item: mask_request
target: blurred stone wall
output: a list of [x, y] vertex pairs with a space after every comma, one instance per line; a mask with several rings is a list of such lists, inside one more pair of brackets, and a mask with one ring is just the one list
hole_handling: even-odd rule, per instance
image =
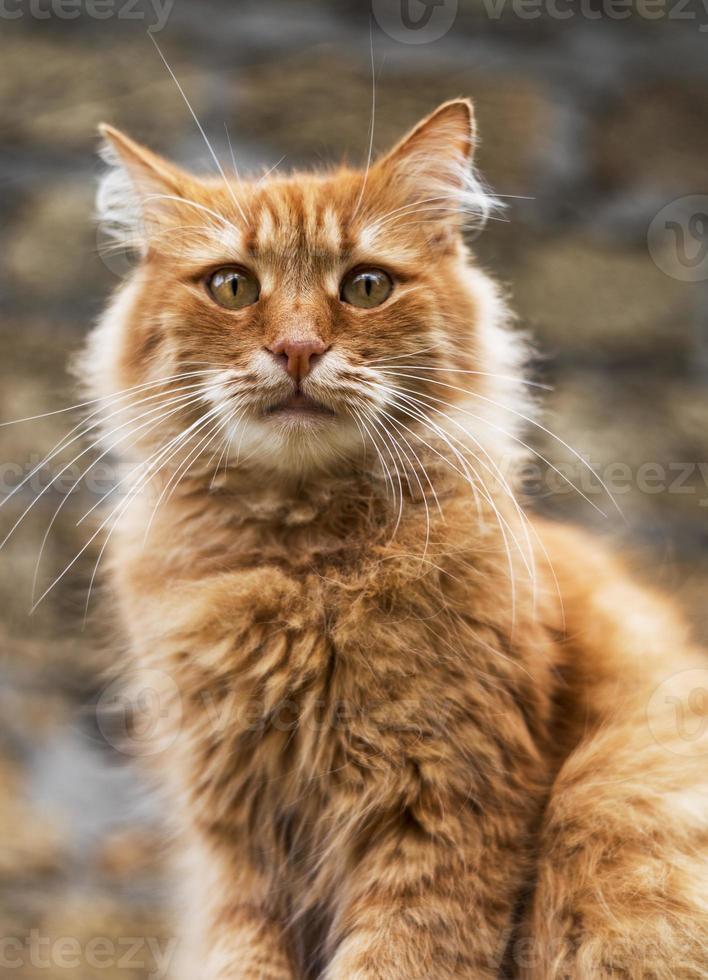
[[[536, 380], [546, 385], [544, 429], [528, 430], [529, 443], [581, 488], [584, 498], [543, 462], [524, 476], [533, 506], [619, 537], [647, 572], [685, 603], [703, 640], [708, 638], [706, 606], [708, 483], [708, 262], [708, 35], [697, 8], [679, 17], [668, 1], [654, 20], [639, 1], [523, 5], [515, 0], [463, 0], [438, 39], [431, 40], [452, 4], [435, 9], [427, 33], [404, 27], [399, 0], [375, 0], [373, 19], [367, 2], [175, 1], [163, 28], [154, 34], [223, 160], [228, 159], [225, 122], [241, 167], [290, 166], [366, 156], [371, 99], [370, 35], [373, 39], [377, 105], [374, 145], [381, 150], [441, 100], [465, 93], [476, 101], [480, 131], [479, 167], [508, 207], [472, 245], [479, 260], [505, 284], [520, 321], [537, 338]], [[24, 944], [12, 976], [146, 977], [156, 965], [146, 944], [124, 969], [92, 966], [90, 939], [104, 937], [118, 962], [121, 938], [166, 936], [163, 896], [170, 886], [161, 865], [164, 818], [147, 782], [97, 729], [93, 709], [111, 665], [99, 620], [90, 617], [82, 630], [86, 586], [98, 553], [92, 545], [30, 618], [32, 579], [44, 532], [62, 497], [52, 490], [44, 494], [0, 553], [0, 937], [18, 937]], [[76, 401], [65, 366], [123, 270], [119, 260], [102, 260], [90, 218], [97, 173], [95, 125], [106, 119], [184, 163], [209, 170], [208, 152], [145, 30], [155, 21], [155, 6], [144, 2], [124, 17], [120, 0], [108, 18], [59, 16], [61, 0], [5, 5], [0, 16], [0, 421], [50, 412]], [[76, 420], [62, 414], [0, 430], [3, 494], [50, 450]], [[87, 536], [75, 523], [94, 501], [79, 492], [66, 498], [47, 541], [39, 577], [40, 593], [82, 547]], [[26, 489], [0, 508], [0, 539], [33, 499]], [[79, 939], [80, 967], [62, 968], [54, 946], [60, 937]], [[569, 445], [615, 489], [624, 520]]]

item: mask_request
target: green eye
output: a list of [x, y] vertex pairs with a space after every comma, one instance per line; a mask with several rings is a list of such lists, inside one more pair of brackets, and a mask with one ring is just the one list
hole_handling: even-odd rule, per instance
[[390, 295], [393, 289], [393, 283], [391, 278], [386, 272], [376, 269], [364, 269], [349, 273], [342, 282], [340, 296], [343, 301], [356, 307], [368, 309], [381, 305]]
[[212, 274], [207, 283], [208, 290], [212, 297], [220, 306], [230, 309], [240, 309], [253, 304], [259, 299], [260, 287], [258, 280], [248, 272], [234, 268], [222, 268]]

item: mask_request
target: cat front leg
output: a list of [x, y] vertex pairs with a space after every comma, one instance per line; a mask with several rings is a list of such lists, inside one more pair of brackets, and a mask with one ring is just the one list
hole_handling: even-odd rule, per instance
[[138, 655], [157, 677], [166, 676], [176, 706], [165, 700], [165, 718], [155, 724], [171, 726], [161, 769], [173, 798], [178, 802], [187, 854], [179, 889], [186, 895], [180, 938], [185, 957], [176, 980], [296, 980], [298, 959], [285, 932], [288, 919], [287, 847], [282, 838], [282, 801], [278, 793], [292, 764], [280, 762], [291, 740], [289, 686], [293, 659], [318, 653], [309, 633], [305, 641], [285, 618], [299, 596], [288, 578], [271, 569], [222, 574], [172, 586], [170, 593], [133, 595], [133, 606], [146, 614], [140, 625], [158, 624], [149, 635], [144, 627]]
[[182, 918], [182, 957], [174, 980], [294, 980], [298, 979], [282, 917], [269, 899], [266, 883], [241, 854], [235, 854], [232, 848], [224, 849], [211, 846], [191, 847], [189, 900]]
[[[615, 977], [630, 980], [695, 980], [708, 977], [708, 761], [705, 737], [690, 742], [681, 738], [673, 715], [676, 705], [687, 705], [692, 690], [679, 690], [683, 681], [679, 673], [660, 695], [667, 709], [662, 716], [640, 715], [611, 724], [580, 745], [567, 760], [555, 784], [542, 835], [537, 888], [524, 937], [512, 953], [523, 980], [598, 980]], [[691, 718], [690, 739], [708, 725], [708, 704], [704, 705], [702, 717]]]
[[687, 628], [671, 605], [658, 595], [635, 584], [618, 561], [585, 535], [546, 525], [541, 527], [563, 596], [567, 636], [563, 651], [563, 688], [559, 696], [559, 744], [570, 738], [570, 746], [553, 785], [539, 834], [539, 857], [535, 893], [523, 934], [510, 950], [522, 980], [698, 980], [708, 977], [708, 663], [704, 653], [693, 648]]
[[237, 904], [220, 911], [209, 926], [210, 947], [205, 957], [203, 967], [191, 976], [198, 976], [204, 980], [294, 980], [295, 976], [289, 956], [284, 947], [281, 927], [268, 919], [261, 909]]
[[490, 980], [498, 977], [510, 931], [513, 911], [526, 869], [526, 856], [523, 850], [524, 828], [507, 819], [455, 813], [460, 804], [452, 804], [448, 817], [454, 835], [435, 837], [406, 816], [398, 827], [372, 842], [366, 854], [358, 857], [336, 915], [330, 938], [331, 956], [323, 980], [447, 980], [451, 978]]

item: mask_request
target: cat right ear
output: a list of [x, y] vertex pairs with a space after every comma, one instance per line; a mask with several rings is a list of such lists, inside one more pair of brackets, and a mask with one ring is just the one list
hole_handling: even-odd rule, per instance
[[96, 198], [96, 217], [100, 226], [108, 236], [126, 249], [143, 255], [147, 253], [151, 239], [168, 228], [180, 199], [190, 198], [193, 181], [188, 175], [166, 160], [109, 125], [101, 124], [98, 129], [103, 139], [100, 155], [110, 169], [101, 177]]

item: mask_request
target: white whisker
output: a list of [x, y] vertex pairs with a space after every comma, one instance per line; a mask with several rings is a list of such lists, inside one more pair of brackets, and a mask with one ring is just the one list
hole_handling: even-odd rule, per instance
[[[180, 433], [166, 447], [158, 451], [145, 463], [141, 463], [132, 470], [111, 492], [115, 492], [119, 487], [141, 469], [145, 470], [128, 492], [125, 499], [118, 504], [78, 552], [32, 605], [30, 612], [33, 613], [43, 600], [65, 576], [87, 550], [96, 538], [106, 527], [116, 515], [120, 517], [132, 501], [145, 486], [155, 470], [157, 464], [174, 442], [183, 437], [185, 433]], [[191, 430], [203, 420], [203, 416], [191, 425], [187, 431]]]
[[375, 127], [376, 105], [376, 82], [374, 52], [373, 29], [373, 14], [370, 14], [370, 20], [369, 24], [370, 32], [370, 50], [372, 81], [372, 90], [371, 113], [369, 131], [369, 140], [367, 161], [360, 193], [351, 218], [352, 222], [356, 218], [362, 203], [366, 189], [372, 161]]
[[[196, 395], [193, 393], [174, 400], [179, 404], [165, 412], [164, 405], [145, 413], [115, 429], [100, 441], [111, 436], [124, 427], [158, 411], [157, 417], [152, 417], [117, 440], [105, 450], [83, 470], [64, 497], [53, 514], [42, 540], [35, 567], [32, 586], [32, 602], [34, 600], [41, 562], [50, 533], [61, 511], [73, 492], [86, 477], [92, 468], [108, 455], [113, 452], [120, 443], [146, 428], [148, 434], [160, 425], [167, 419], [177, 414], [185, 408], [202, 400], [202, 392]], [[109, 491], [76, 522], [78, 527], [106, 498], [113, 491]], [[97, 445], [99, 440], [83, 451], [88, 452]], [[34, 506], [39, 498], [39, 496], [32, 501], [30, 508]], [[74, 458], [68, 466], [73, 465], [80, 456]]]
[[[508, 381], [516, 384], [548, 391], [552, 391], [552, 386], [549, 385], [520, 378], [516, 376], [484, 371], [463, 369], [455, 367], [446, 367], [427, 365], [404, 364], [400, 365], [396, 364], [395, 368], [409, 370], [437, 371], [449, 374], [465, 374], [483, 377], [488, 377]], [[375, 365], [382, 363], [381, 361], [371, 361], [370, 364]], [[402, 357], [408, 355], [399, 355]]]
[[211, 156], [231, 196], [245, 223], [248, 224], [248, 220], [229, 182], [217, 155], [214, 150], [208, 138], [204, 129], [174, 72], [167, 61], [152, 33], [147, 32], [150, 39], [154, 45], [164, 65], [171, 77], [184, 101], [186, 106], [195, 122]]
[[[99, 444], [102, 439], [97, 439], [62, 467], [49, 483], [45, 485], [27, 506], [0, 543], [0, 551], [2, 549], [30, 511], [51, 487], [55, 481], [80, 459]], [[67, 445], [63, 445], [35, 468], [30, 476], [63, 449], [67, 448]], [[7, 502], [22, 485], [27, 482], [28, 477], [0, 502], [0, 507]], [[129, 420], [118, 427], [118, 430], [132, 424], [133, 420]], [[182, 395], [173, 401], [180, 401], [192, 395]], [[68, 444], [75, 442], [85, 434], [81, 433]], [[163, 404], [158, 410], [164, 409]], [[115, 412], [110, 415], [119, 414]]]
[[[534, 556], [527, 530], [528, 520], [501, 470], [481, 443], [458, 421], [445, 413], [426, 404], [419, 399], [404, 393], [410, 389], [395, 388], [386, 390], [397, 399], [402, 399], [414, 408], [418, 415], [419, 419], [427, 425], [432, 425], [427, 413], [432, 410], [462, 431], [467, 436], [473, 440], [478, 451], [484, 455], [485, 459], [480, 458], [475, 451], [473, 454], [476, 462], [483, 467], [502, 488], [505, 494], [509, 499], [521, 521], [527, 543], [530, 563], [527, 568], [535, 586]], [[453, 440], [467, 452], [471, 451], [464, 443], [449, 433], [445, 432], [445, 437]], [[439, 433], [444, 432], [439, 427], [435, 426]], [[396, 407], [401, 408], [400, 403]]]
[[[560, 437], [535, 420], [516, 410], [482, 394], [440, 381], [415, 375], [399, 374], [398, 376], [441, 386], [460, 392], [466, 395], [478, 398], [519, 418], [536, 427], [554, 439], [579, 460], [598, 481], [621, 516], [624, 516], [615, 499], [602, 479], [592, 466], [572, 447]], [[493, 422], [466, 410], [460, 410], [497, 431], [512, 439], [528, 451], [534, 454], [554, 471], [588, 503], [594, 509], [607, 519], [605, 512], [599, 507], [561, 471], [538, 451], [526, 443], [519, 437]], [[425, 396], [431, 398], [435, 396]]]
[[31, 416], [0, 422], [0, 428], [12, 425], [17, 425], [31, 421], [39, 420], [59, 414], [64, 414], [104, 402], [124, 397], [138, 390], [197, 374], [204, 374], [209, 372], [192, 372], [188, 375], [180, 374], [169, 376], [134, 386], [113, 394], [86, 400], [67, 407], [46, 412]]
[[[407, 453], [403, 450], [404, 453], [418, 485], [425, 511], [426, 517], [426, 536], [422, 556], [426, 557], [429, 549], [431, 529], [430, 511], [426, 494], [418, 474], [415, 468], [411, 463]], [[424, 467], [408, 439], [401, 433], [399, 423], [387, 412], [381, 408], [377, 410], [388, 419], [390, 424], [394, 425], [399, 433], [403, 441], [417, 461], [423, 472], [431, 489], [442, 517], [442, 512], [438, 496]]]
[[273, 172], [277, 170], [287, 157], [287, 154], [285, 154], [263, 174], [258, 178], [257, 184], [260, 184], [268, 178]]
[[395, 525], [390, 540], [394, 539], [399, 529], [403, 514], [404, 499], [402, 482], [400, 472], [396, 465], [396, 461], [391, 451], [386, 434], [372, 410], [367, 407], [364, 410], [369, 420], [377, 432], [381, 435], [383, 445], [391, 459], [393, 466], [393, 471], [398, 485], [399, 505]]
[[358, 425], [362, 426], [370, 443], [373, 447], [379, 459], [384, 477], [387, 481], [391, 494], [393, 507], [395, 507], [396, 503], [396, 498], [395, 487], [392, 476], [384, 458], [379, 448], [378, 443], [371, 431], [364, 418], [362, 409], [349, 406], [353, 416]]
[[[121, 511], [113, 525], [110, 529], [102, 546], [97, 557], [92, 573], [87, 592], [84, 610], [84, 626], [88, 616], [90, 600], [94, 583], [98, 573], [99, 568], [103, 555], [107, 548], [113, 533], [116, 529], [123, 512]], [[143, 483], [143, 487], [147, 484]]]
[[[425, 417], [412, 415], [418, 421], [422, 421], [431, 427], [447, 444], [462, 466], [461, 470], [413, 430], [401, 423], [405, 429], [448, 465], [465, 478], [469, 484], [475, 496], [479, 490], [495, 515], [498, 524], [503, 538], [508, 561], [512, 611], [512, 625], [515, 620], [516, 598], [516, 585], [512, 559], [507, 537], [507, 528], [525, 565], [533, 580], [533, 574], [519, 542], [507, 521], [499, 511], [491, 495], [486, 489], [483, 482], [476, 484], [469, 472], [470, 467], [479, 481], [479, 476], [469, 462], [452, 444], [447, 434]], [[408, 414], [412, 414], [400, 406], [398, 408]]]
[[[190, 437], [188, 441], [212, 421], [216, 418], [217, 422], [214, 431], [210, 428], [206, 435], [197, 445], [196, 450], [191, 450], [185, 465], [184, 461], [177, 467], [160, 494], [147, 524], [143, 540], [144, 545], [147, 541], [155, 518], [161, 503], [169, 492], [171, 486], [175, 486], [179, 483], [181, 476], [189, 467], [199, 453], [206, 440], [211, 437], [223, 427], [225, 420], [217, 418], [222, 410], [222, 405], [216, 405], [201, 419], [200, 423]], [[183, 438], [180, 443], [167, 461], [172, 458], [185, 442]], [[189, 433], [189, 428], [185, 433]]]

